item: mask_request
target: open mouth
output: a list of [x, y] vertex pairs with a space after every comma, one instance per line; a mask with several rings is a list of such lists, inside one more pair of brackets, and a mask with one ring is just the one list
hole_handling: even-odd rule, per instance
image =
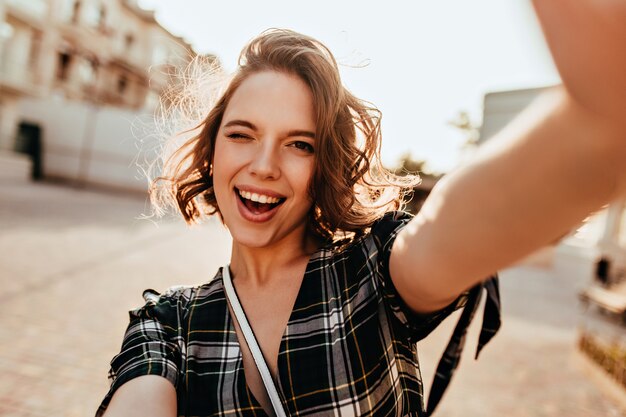
[[274, 209], [283, 203], [287, 199], [283, 198], [279, 198], [245, 191], [235, 188], [238, 197], [246, 208], [253, 214], [257, 215], [266, 213]]

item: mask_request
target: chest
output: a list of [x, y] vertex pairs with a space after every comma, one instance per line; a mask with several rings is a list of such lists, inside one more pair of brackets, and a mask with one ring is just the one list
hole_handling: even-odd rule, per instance
[[[250, 298], [245, 308], [272, 373], [275, 378], [280, 395], [289, 414], [308, 415], [335, 415], [337, 404], [342, 404], [342, 415], [370, 415], [383, 407], [388, 415], [404, 415], [408, 409], [421, 409], [421, 381], [413, 348], [395, 339], [387, 314], [372, 284], [366, 281], [354, 283], [347, 288], [339, 283], [321, 279], [309, 280], [305, 278], [299, 291], [276, 294], [272, 298], [263, 293]], [[229, 410], [237, 410], [238, 415], [263, 415], [263, 387], [260, 378], [251, 371], [256, 368], [228, 309], [225, 299], [220, 299], [204, 309], [195, 312], [189, 323], [190, 327], [203, 331], [192, 331], [189, 337], [186, 373], [184, 386], [187, 411], [193, 415], [226, 415]], [[280, 297], [292, 297], [290, 302], [274, 302]]]
[[[259, 346], [274, 378], [277, 376], [277, 360], [281, 343], [301, 286], [302, 278], [295, 278], [278, 285], [256, 288], [244, 285], [237, 285], [236, 289], [238, 297]], [[234, 321], [237, 339], [242, 351], [247, 378], [252, 367], [255, 369], [252, 358], [239, 325]], [[230, 310], [231, 318], [235, 315]], [[251, 362], [252, 366], [248, 366]]]
[[[268, 286], [261, 288], [254, 288], [240, 284], [237, 289], [238, 299], [245, 313], [245, 319], [240, 317], [233, 321], [235, 332], [241, 353], [247, 387], [254, 397], [269, 415], [273, 415], [271, 402], [259, 370], [251, 351], [250, 341], [246, 339], [241, 328], [247, 322], [254, 333], [254, 338], [260, 349], [267, 365], [274, 380], [278, 380], [278, 355], [287, 324], [289, 320], [300, 285], [301, 280], [294, 279], [278, 286]], [[231, 306], [229, 306], [231, 317], [235, 317]]]

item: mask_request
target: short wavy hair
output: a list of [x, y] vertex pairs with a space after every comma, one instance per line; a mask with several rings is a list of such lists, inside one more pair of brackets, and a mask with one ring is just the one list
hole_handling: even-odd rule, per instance
[[[414, 175], [398, 176], [383, 167], [380, 160], [381, 128], [381, 112], [374, 106], [354, 96], [342, 84], [337, 63], [329, 49], [317, 40], [290, 30], [271, 28], [250, 41], [240, 53], [238, 67], [223, 91], [219, 93], [204, 119], [185, 132], [194, 135], [164, 160], [162, 175], [153, 181], [150, 188], [151, 199], [158, 209], [168, 204], [177, 207], [187, 224], [199, 222], [202, 217], [220, 213], [213, 189], [212, 164], [215, 141], [225, 111], [234, 92], [250, 75], [265, 71], [276, 71], [297, 76], [310, 88], [313, 96], [316, 121], [316, 144], [314, 173], [309, 188], [310, 197], [313, 202], [309, 220], [309, 229], [324, 239], [334, 239], [338, 232], [361, 234], [387, 211], [402, 209], [406, 195], [420, 180]], [[200, 92], [187, 89], [187, 94], [200, 94]]]

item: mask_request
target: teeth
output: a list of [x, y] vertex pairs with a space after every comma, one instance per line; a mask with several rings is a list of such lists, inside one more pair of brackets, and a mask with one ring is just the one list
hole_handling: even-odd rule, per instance
[[274, 204], [279, 202], [281, 199], [265, 195], [239, 190], [239, 194], [244, 198], [249, 200], [263, 204]]

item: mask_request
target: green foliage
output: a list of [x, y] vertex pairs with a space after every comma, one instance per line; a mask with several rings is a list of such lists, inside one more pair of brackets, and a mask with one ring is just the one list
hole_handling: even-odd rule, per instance
[[467, 111], [459, 111], [455, 119], [448, 121], [448, 125], [456, 128], [460, 130], [465, 137], [465, 142], [463, 146], [474, 146], [478, 143], [479, 135], [479, 125], [475, 123], [471, 120]]
[[427, 161], [413, 159], [413, 158], [410, 152], [405, 152], [400, 158], [397, 166], [395, 172], [399, 175], [413, 174], [414, 175], [422, 174]]
[[411, 213], [415, 214], [420, 210], [432, 187], [443, 175], [443, 174], [428, 172], [427, 162], [423, 160], [413, 159], [411, 152], [407, 152], [401, 156], [395, 168], [391, 169], [398, 175], [418, 175], [422, 180], [421, 184], [416, 187], [411, 195], [412, 198], [406, 204], [405, 210]]

